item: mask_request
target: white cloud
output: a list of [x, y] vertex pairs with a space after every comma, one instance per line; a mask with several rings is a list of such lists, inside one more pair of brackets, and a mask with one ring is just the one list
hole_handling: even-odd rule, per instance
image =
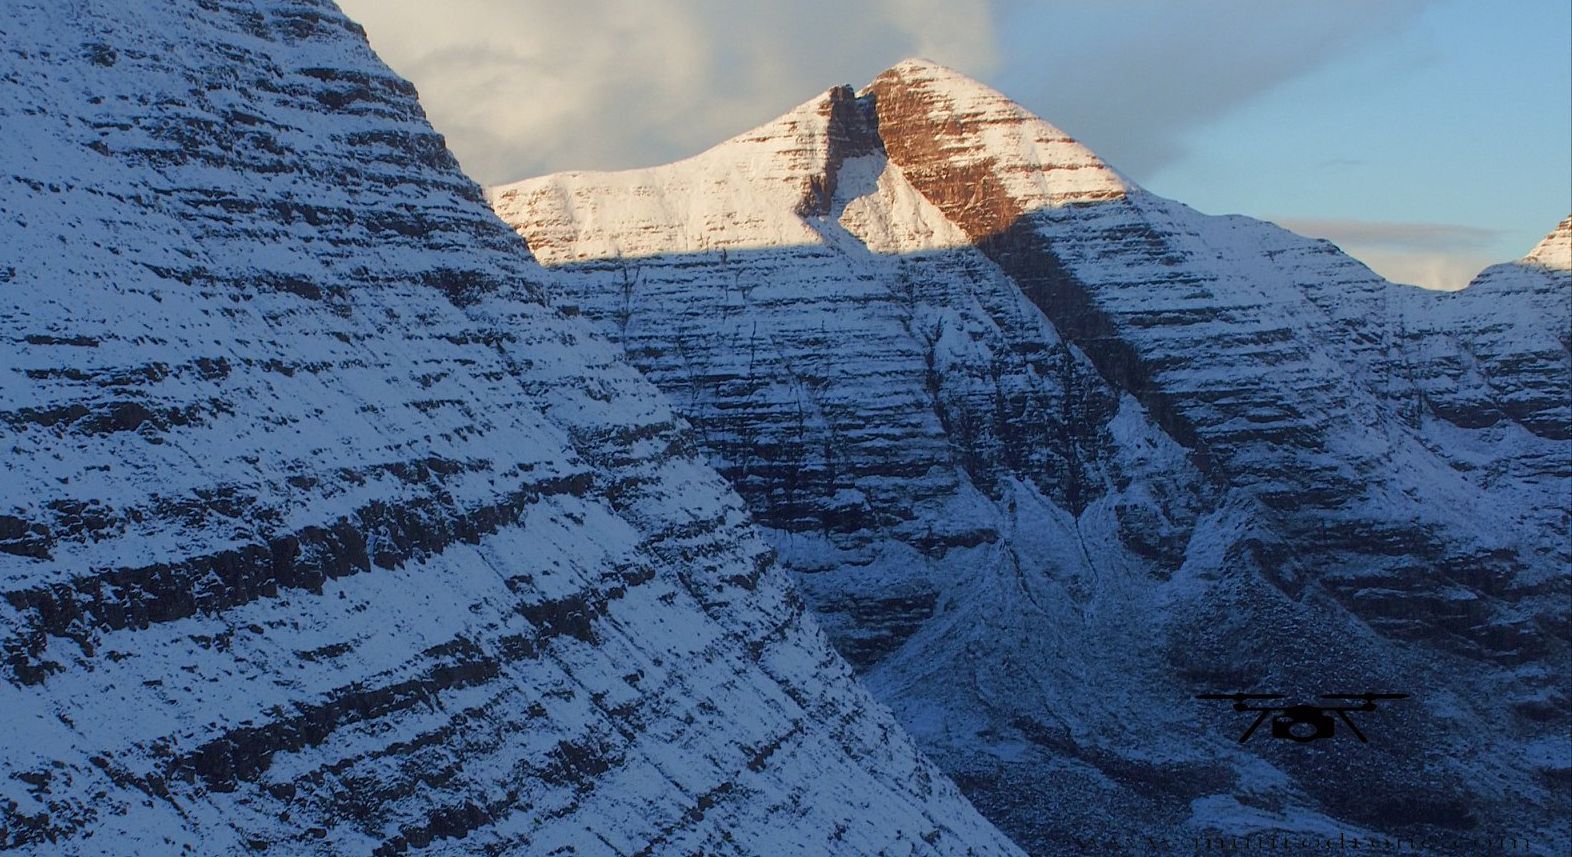
[[1383, 277], [1391, 281], [1416, 285], [1431, 289], [1453, 291], [1464, 288], [1486, 267], [1504, 260], [1479, 255], [1435, 252], [1404, 251], [1364, 248], [1344, 247], [1347, 251]]
[[764, 122], [838, 83], [861, 84], [905, 56], [924, 55], [977, 75], [991, 71], [996, 61], [992, 10], [987, 0], [879, 0], [854, 4], [825, 0], [754, 4], [704, 0], [652, 2], [513, 0], [461, 0], [440, 4], [407, 0], [340, 0], [345, 11], [365, 26], [373, 45], [394, 70], [416, 83], [431, 119], [470, 174], [485, 184], [565, 169], [623, 167], [664, 162], [689, 155]]
[[1282, 83], [1407, 25], [1434, 0], [1320, 0], [1312, 4], [1265, 3], [1260, 0], [981, 0], [805, 0], [739, 3], [732, 0], [458, 0], [440, 4], [413, 0], [340, 0], [346, 12], [366, 26], [374, 47], [394, 69], [415, 82], [432, 119], [471, 174], [485, 184], [573, 168], [615, 168], [674, 161], [761, 123], [839, 83], [862, 84], [906, 56], [926, 56], [996, 85], [1044, 117], [1086, 140], [1120, 169], [1141, 180], [1182, 153], [1184, 134]]

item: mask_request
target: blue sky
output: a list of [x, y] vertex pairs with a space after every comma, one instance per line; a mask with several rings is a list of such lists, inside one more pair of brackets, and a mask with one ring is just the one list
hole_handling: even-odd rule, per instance
[[612, 169], [673, 161], [764, 122], [838, 83], [862, 84], [903, 57], [927, 56], [989, 83], [1088, 144], [1117, 168], [1156, 192], [1212, 213], [1247, 213], [1335, 241], [1391, 278], [1456, 288], [1485, 264], [1521, 256], [1572, 209], [1572, 5], [1565, 0], [901, 0], [753, 2], [722, 0], [462, 0], [441, 4], [403, 0], [340, 0], [393, 68], [416, 83], [433, 122], [477, 181], [495, 183], [565, 169]]
[[1494, 3], [1451, 0], [1426, 6], [1411, 20], [1182, 133], [1183, 154], [1140, 177], [1151, 190], [1211, 212], [1239, 211], [1321, 233], [1398, 269], [1423, 268], [1422, 257], [1437, 254], [1456, 258], [1452, 277], [1487, 262], [1520, 256], [1572, 209], [1572, 4], [1561, 0], [1516, 0]]

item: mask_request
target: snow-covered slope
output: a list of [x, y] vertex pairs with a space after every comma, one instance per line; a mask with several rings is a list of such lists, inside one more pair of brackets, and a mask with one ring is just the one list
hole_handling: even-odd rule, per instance
[[1572, 434], [1572, 411], [1566, 355], [1572, 341], [1572, 220], [1570, 216], [1520, 261], [1486, 268], [1466, 289], [1409, 313], [1411, 324], [1423, 331], [1428, 341], [1421, 348], [1425, 365], [1422, 382], [1427, 397], [1449, 409], [1448, 420], [1472, 427], [1517, 421], [1537, 435], [1565, 440]]
[[[1531, 827], [1545, 849], [1567, 842], [1568, 707], [1567, 286], [1553, 271], [1531, 284], [1442, 295], [1387, 283], [1333, 247], [1244, 217], [1209, 217], [1141, 190], [1072, 139], [990, 89], [929, 62], [906, 61], [858, 93], [844, 86], [690, 160], [649, 170], [554, 175], [491, 189], [492, 205], [554, 270], [554, 303], [595, 319], [698, 429], [712, 460], [743, 496], [842, 652], [981, 809], [1036, 854], [1086, 853], [1074, 838], [1263, 829], [1434, 834]], [[1415, 699], [1371, 719], [1376, 741], [1324, 751], [1260, 739], [1241, 747], [1228, 710], [1190, 699], [1197, 691], [1257, 689], [1307, 696], [1346, 689], [1408, 691]]]
[[1560, 222], [1554, 230], [1522, 259], [1517, 265], [1537, 270], [1551, 277], [1564, 276], [1568, 271], [1572, 271], [1572, 214]]
[[925, 760], [822, 638], [726, 484], [705, 465], [661, 396], [585, 325], [541, 303], [542, 272], [460, 172], [404, 83], [372, 56], [361, 31], [328, 3], [297, 0], [19, 2], [0, 18], [0, 628], [0, 847], [29, 853], [198, 854], [1005, 854], [1019, 853]]

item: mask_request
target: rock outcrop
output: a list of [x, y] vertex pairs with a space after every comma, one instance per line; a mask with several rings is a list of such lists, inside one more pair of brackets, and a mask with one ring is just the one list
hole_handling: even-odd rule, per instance
[[[1087, 854], [1085, 843], [1270, 828], [1429, 837], [1440, 853], [1472, 853], [1458, 836], [1526, 830], [1546, 850], [1567, 844], [1568, 717], [1568, 290], [1554, 246], [1450, 296], [1387, 283], [1330, 245], [1243, 217], [1209, 217], [1142, 190], [1072, 139], [990, 89], [930, 62], [906, 61], [858, 93], [844, 86], [686, 162], [632, 172], [559, 174], [491, 189], [491, 203], [553, 271], [552, 302], [595, 320], [696, 428], [712, 461], [743, 497], [842, 653], [980, 808], [1034, 854]], [[1371, 720], [1372, 743], [1321, 751], [1267, 738], [1241, 746], [1229, 710], [1192, 700], [1196, 692], [1266, 690], [1301, 696], [1360, 689], [1413, 694]]]
[[543, 272], [460, 171], [418, 106], [413, 88], [374, 58], [360, 30], [327, 2], [284, 0], [19, 1], [0, 20], [0, 582], [0, 851], [88, 854], [1015, 854], [858, 684], [809, 618], [734, 494], [707, 465], [664, 399], [585, 323], [546, 306]]

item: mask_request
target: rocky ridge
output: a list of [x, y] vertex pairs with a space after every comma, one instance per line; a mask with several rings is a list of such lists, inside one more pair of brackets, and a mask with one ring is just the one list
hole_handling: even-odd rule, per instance
[[489, 211], [424, 118], [413, 89], [375, 59], [360, 30], [328, 2], [269, 0], [52, 3], [21, 0], [0, 26], [0, 423], [6, 451], [0, 462], [0, 712], [0, 848], [25, 853], [540, 854], [1018, 854], [914, 748], [823, 639], [728, 488], [705, 464], [662, 397], [584, 324], [545, 305], [544, 273]]
[[[990, 89], [930, 62], [906, 61], [858, 92], [844, 86], [683, 163], [618, 173], [566, 173], [491, 189], [491, 202], [555, 274], [551, 299], [566, 313], [590, 315], [695, 426], [712, 461], [744, 498], [843, 654], [981, 809], [1035, 854], [1078, 853], [1075, 837], [1280, 828], [1430, 836], [1532, 828], [1546, 854], [1567, 842], [1568, 700], [1568, 283], [1555, 261], [1567, 223], [1524, 263], [1496, 269], [1450, 296], [1387, 283], [1333, 247], [1245, 217], [1209, 217], [1140, 189], [1069, 137]], [[1196, 691], [1265, 689], [1305, 696], [1348, 688], [1413, 692], [1416, 701], [1382, 716], [1382, 741], [1348, 752], [1308, 754], [1271, 740], [1238, 746], [1226, 713], [1189, 699]]]

